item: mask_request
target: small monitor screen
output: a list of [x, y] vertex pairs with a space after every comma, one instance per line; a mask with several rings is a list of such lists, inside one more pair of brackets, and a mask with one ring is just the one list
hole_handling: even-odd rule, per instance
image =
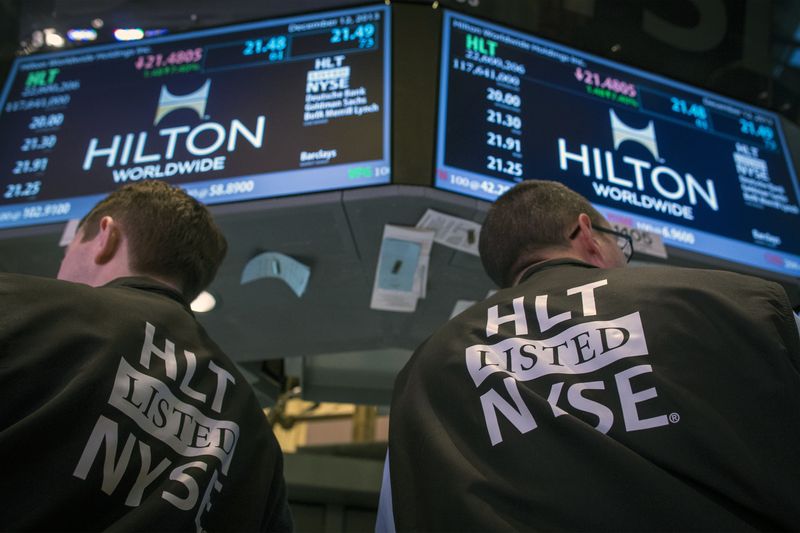
[[209, 204], [389, 183], [390, 24], [388, 7], [377, 6], [238, 25], [177, 35], [16, 59], [0, 99], [0, 229], [80, 218], [103, 196], [126, 183], [156, 178], [178, 184], [199, 200]]
[[435, 187], [491, 201], [522, 180], [543, 179], [559, 181], [587, 197], [612, 223], [661, 234], [666, 245], [795, 277], [800, 276], [800, 212], [797, 181], [778, 115], [693, 87], [474, 18], [448, 12], [444, 16]]

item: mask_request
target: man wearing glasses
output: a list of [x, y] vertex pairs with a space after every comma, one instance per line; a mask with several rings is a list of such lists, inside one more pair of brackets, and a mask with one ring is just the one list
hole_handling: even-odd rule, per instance
[[530, 181], [519, 184], [492, 205], [480, 235], [480, 255], [487, 273], [502, 289], [447, 323], [420, 347], [397, 378], [391, 413], [389, 452], [377, 530], [468, 531], [535, 530], [607, 531], [656, 530], [683, 531], [795, 530], [800, 522], [800, 460], [795, 444], [800, 441], [800, 338], [786, 293], [778, 284], [729, 272], [666, 267], [624, 268], [633, 253], [631, 239], [608, 228], [608, 222], [581, 196], [556, 182]]

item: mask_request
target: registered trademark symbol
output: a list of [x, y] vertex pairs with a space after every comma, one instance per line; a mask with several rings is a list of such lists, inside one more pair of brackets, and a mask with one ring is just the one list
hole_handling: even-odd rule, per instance
[[680, 420], [680, 415], [677, 413], [671, 413], [669, 416], [669, 421], [674, 424], [674, 423], [678, 423]]

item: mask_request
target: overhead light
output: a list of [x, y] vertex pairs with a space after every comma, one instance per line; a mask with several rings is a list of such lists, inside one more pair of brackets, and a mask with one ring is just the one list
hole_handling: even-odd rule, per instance
[[97, 39], [97, 34], [96, 30], [89, 28], [88, 29], [84, 28], [85, 29], [72, 29], [68, 30], [67, 34], [67, 38], [71, 41], [76, 42], [82, 42], [93, 41]]
[[104, 25], [104, 21], [100, 18], [96, 18], [92, 20], [91, 24], [93, 28], [98, 29], [102, 28]]
[[41, 48], [44, 44], [44, 32], [37, 30], [32, 33], [31, 40], [31, 45], [35, 48]]
[[197, 296], [190, 306], [192, 310], [197, 313], [203, 313], [208, 312], [215, 308], [216, 304], [216, 299], [211, 293], [204, 291]]
[[57, 32], [55, 28], [47, 28], [43, 30], [44, 34], [44, 40], [45, 44], [52, 47], [59, 48], [64, 46], [65, 42], [64, 38]]
[[119, 41], [128, 41], [139, 40], [144, 37], [144, 31], [140, 28], [119, 28], [114, 30], [114, 37]]

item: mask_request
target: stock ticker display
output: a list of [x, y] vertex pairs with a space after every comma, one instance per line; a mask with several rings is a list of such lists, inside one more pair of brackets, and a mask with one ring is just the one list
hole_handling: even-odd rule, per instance
[[446, 12], [443, 28], [435, 186], [439, 188], [493, 201], [517, 182], [530, 179], [556, 180], [585, 195], [613, 224], [659, 233], [668, 245], [796, 277], [800, 275], [800, 208], [798, 204], [798, 183], [779, 120], [775, 114], [733, 100], [467, 16]]
[[103, 46], [16, 59], [0, 100], [0, 229], [81, 218], [102, 196], [126, 183], [147, 179], [162, 179], [181, 186], [198, 199], [208, 204], [389, 183], [390, 24], [387, 6], [346, 10], [228, 27], [130, 43]]

